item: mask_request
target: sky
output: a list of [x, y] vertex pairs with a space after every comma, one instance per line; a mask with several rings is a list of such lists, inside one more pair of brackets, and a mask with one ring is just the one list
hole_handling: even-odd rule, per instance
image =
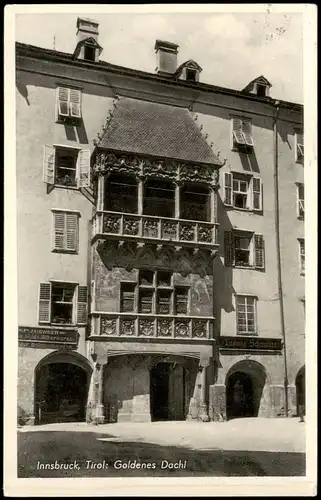
[[[150, 72], [155, 72], [156, 62], [154, 47], [155, 39], [162, 39], [179, 44], [178, 65], [189, 59], [195, 60], [203, 69], [200, 78], [200, 82], [238, 90], [242, 90], [251, 80], [263, 74], [272, 84], [270, 95], [275, 98], [303, 104], [303, 15], [297, 12], [275, 12], [267, 5], [261, 12], [216, 12], [170, 13], [166, 12], [144, 13], [101, 13], [79, 12], [80, 16], [92, 18], [99, 23], [99, 42], [103, 49], [100, 59], [110, 63]], [[76, 31], [77, 13], [69, 14], [33, 14], [16, 14], [16, 41], [72, 53], [77, 42]]]

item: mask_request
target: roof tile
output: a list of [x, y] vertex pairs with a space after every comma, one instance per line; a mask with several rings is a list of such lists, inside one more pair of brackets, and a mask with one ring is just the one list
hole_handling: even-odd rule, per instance
[[208, 164], [220, 164], [220, 160], [216, 156], [202, 135], [198, 127], [195, 123], [190, 112], [185, 108], [128, 98], [120, 97], [117, 103], [107, 129], [102, 137], [99, 147], [140, 154], [156, 156]]

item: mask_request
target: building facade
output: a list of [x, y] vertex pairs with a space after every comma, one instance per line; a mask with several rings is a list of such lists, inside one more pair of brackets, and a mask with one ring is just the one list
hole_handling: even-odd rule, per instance
[[79, 420], [99, 422], [201, 419], [205, 421], [240, 417], [294, 415], [304, 403], [304, 245], [303, 106], [269, 98], [270, 83], [261, 76], [240, 91], [221, 88], [199, 82], [202, 68], [193, 60], [178, 65], [178, 45], [157, 39], [155, 46], [157, 65], [156, 74], [116, 66], [102, 61], [97, 22], [78, 18], [76, 51], [72, 54], [16, 43], [16, 77], [18, 277], [19, 345], [18, 418], [21, 423]]

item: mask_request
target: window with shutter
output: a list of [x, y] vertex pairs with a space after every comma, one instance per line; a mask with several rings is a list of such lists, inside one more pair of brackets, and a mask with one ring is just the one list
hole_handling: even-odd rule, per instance
[[297, 184], [297, 212], [298, 218], [303, 219], [304, 219], [305, 210], [304, 199], [304, 184], [300, 184]]
[[248, 120], [242, 120], [242, 131], [245, 142], [246, 145], [252, 147], [254, 146], [254, 142], [252, 136], [252, 126], [250, 121]]
[[238, 145], [245, 145], [245, 139], [242, 130], [242, 120], [238, 118], [233, 118], [232, 121], [233, 127], [233, 131], [234, 145], [235, 143]]
[[303, 275], [305, 275], [305, 240], [303, 239], [299, 239], [299, 250], [300, 268], [300, 273]]
[[78, 224], [79, 212], [69, 212], [54, 210], [53, 213], [53, 250], [56, 251], [69, 252], [76, 253], [78, 250], [78, 237], [79, 231]]
[[58, 90], [58, 113], [59, 117], [68, 117], [69, 115], [69, 88], [59, 87]]
[[235, 265], [234, 264], [234, 240], [233, 231], [225, 231], [224, 234], [224, 259], [225, 265], [226, 267]]
[[78, 243], [78, 214], [76, 213], [66, 213], [66, 250], [72, 251], [75, 252], [77, 251]]
[[48, 184], [53, 184], [57, 186], [70, 187], [91, 187], [90, 170], [90, 150], [79, 150], [78, 148], [74, 148], [61, 146], [48, 146], [44, 146], [43, 169], [43, 181]]
[[46, 145], [44, 146], [43, 163], [43, 181], [48, 184], [54, 184], [55, 182], [55, 148], [51, 146]]
[[79, 151], [78, 160], [78, 187], [89, 187], [90, 185], [90, 150], [81, 150]]
[[233, 231], [234, 241], [234, 262], [235, 266], [245, 267], [249, 267], [251, 264], [250, 258], [251, 240], [251, 235], [244, 232], [235, 233], [235, 235]]
[[78, 285], [77, 304], [77, 323], [78, 325], [82, 325], [87, 323], [87, 309], [88, 297], [87, 286], [84, 286]]
[[303, 163], [304, 157], [304, 142], [303, 133], [301, 132], [296, 132], [295, 135], [295, 144], [296, 142], [295, 151], [295, 161], [299, 163]]
[[77, 89], [65, 87], [57, 87], [57, 103], [58, 119], [63, 120], [67, 120], [71, 119], [73, 120], [81, 118], [81, 90]]
[[235, 208], [245, 210], [262, 211], [262, 182], [260, 178], [251, 176], [242, 172], [223, 172], [224, 205], [231, 206]]
[[224, 204], [228, 206], [232, 206], [232, 187], [233, 177], [232, 173], [225, 172], [224, 175]]
[[78, 90], [74, 89], [70, 89], [69, 95], [70, 97], [70, 113], [72, 117], [76, 118], [80, 118], [81, 116], [81, 92]]
[[39, 292], [38, 315], [38, 323], [50, 323], [51, 319], [51, 283], [40, 283]]
[[255, 234], [254, 237], [254, 264], [256, 268], [260, 269], [264, 269], [265, 265], [264, 244], [264, 240], [263, 235], [259, 234]]
[[66, 224], [66, 220], [65, 213], [61, 212], [55, 212], [53, 213], [54, 221], [54, 250], [65, 250], [66, 244], [65, 246]]
[[262, 209], [262, 188], [261, 179], [253, 176], [252, 181], [252, 209], [257, 211], [261, 211]]
[[251, 120], [238, 117], [233, 117], [232, 120], [232, 149], [247, 153], [251, 152], [254, 145], [252, 134], [252, 125]]

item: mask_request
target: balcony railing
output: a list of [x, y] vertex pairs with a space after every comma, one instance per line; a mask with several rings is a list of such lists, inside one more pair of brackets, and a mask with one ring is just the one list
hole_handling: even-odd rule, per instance
[[218, 246], [218, 223], [204, 222], [171, 218], [167, 218], [145, 215], [131, 214], [107, 211], [97, 211], [92, 220], [92, 239], [95, 240], [99, 237], [109, 239], [122, 239], [152, 242], [159, 244], [166, 242], [171, 242], [180, 246], [196, 246], [211, 248]]
[[204, 340], [212, 338], [212, 326], [214, 318], [210, 317], [180, 316], [157, 315], [133, 313], [98, 313], [94, 312], [91, 316], [91, 336], [99, 336], [105, 338], [116, 338], [120, 339], [131, 338], [157, 338], [182, 340], [199, 339]]

